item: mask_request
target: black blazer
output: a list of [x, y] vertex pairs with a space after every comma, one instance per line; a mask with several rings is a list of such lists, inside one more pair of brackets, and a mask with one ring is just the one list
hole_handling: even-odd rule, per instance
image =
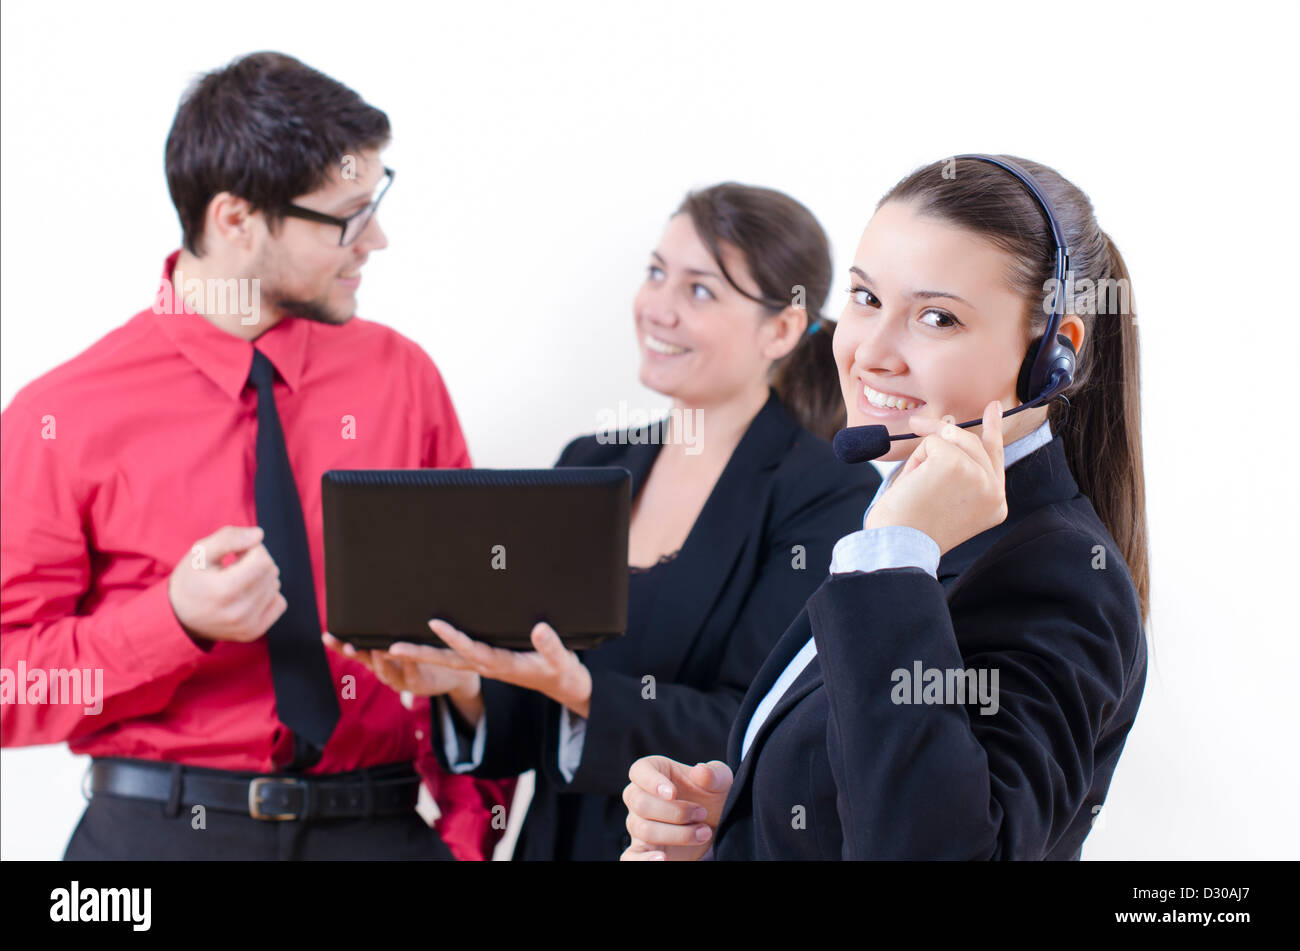
[[[641, 626], [646, 636], [613, 652], [604, 644], [582, 654], [594, 682], [582, 758], [570, 784], [557, 769], [561, 706], [535, 692], [486, 679], [482, 687], [487, 720], [484, 759], [473, 775], [497, 778], [537, 769], [536, 789], [514, 856], [524, 859], [616, 859], [626, 844], [626, 809], [621, 800], [631, 764], [641, 756], [659, 752], [689, 762], [724, 758], [728, 732], [750, 681], [792, 619], [827, 574], [831, 551], [838, 538], [861, 527], [863, 513], [881, 482], [875, 468], [840, 465], [828, 443], [798, 426], [773, 392], [739, 442], [677, 556], [655, 569], [657, 597]], [[573, 440], [559, 457], [558, 466], [621, 466], [631, 471], [633, 497], [640, 492], [661, 446], [629, 443], [626, 431], [604, 445], [593, 435]], [[654, 700], [644, 697], [644, 676], [656, 677]], [[433, 743], [446, 767], [442, 742]], [[602, 658], [617, 655], [614, 666]]]
[[[773, 651], [746, 695], [729, 738], [728, 761], [736, 775], [715, 836], [716, 859], [1077, 859], [1108, 786], [1144, 689], [1147, 647], [1135, 587], [1116, 545], [1070, 475], [1060, 437], [1007, 468], [1008, 517], [1003, 523], [950, 550], [940, 561], [937, 581], [918, 568], [834, 574], [820, 587]], [[893, 670], [914, 671], [917, 660], [926, 668], [997, 669], [999, 710], [985, 716], [977, 704], [895, 704]], [[818, 655], [777, 704], [741, 762], [740, 745], [756, 706], [809, 637], [814, 637]]]

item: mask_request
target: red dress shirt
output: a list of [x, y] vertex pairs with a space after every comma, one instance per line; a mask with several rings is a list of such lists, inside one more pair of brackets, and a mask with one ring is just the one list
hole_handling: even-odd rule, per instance
[[[87, 714], [85, 702], [18, 703], [10, 696], [0, 709], [0, 740], [6, 747], [67, 741], [73, 753], [167, 761], [228, 770], [271, 772], [291, 755], [292, 735], [277, 717], [266, 642], [196, 644], [176, 620], [168, 595], [168, 575], [196, 542], [224, 525], [257, 525], [254, 489], [258, 391], [247, 383], [255, 345], [279, 371], [273, 388], [307, 528], [320, 619], [326, 621], [320, 479], [328, 469], [468, 467], [471, 460], [449, 395], [433, 361], [419, 346], [388, 327], [355, 317], [340, 326], [287, 317], [250, 342], [222, 331], [169, 293], [178, 250], [167, 258], [157, 302], [77, 356], [24, 387], [0, 416], [0, 553], [0, 641], [5, 669], [58, 670], [102, 670], [101, 711]], [[419, 697], [410, 711], [362, 665], [327, 651], [342, 715], [312, 775], [401, 762], [416, 762], [443, 814], [438, 827], [458, 858], [484, 858], [498, 835], [492, 806], [507, 805], [512, 785], [444, 774], [433, 761], [429, 701]]]

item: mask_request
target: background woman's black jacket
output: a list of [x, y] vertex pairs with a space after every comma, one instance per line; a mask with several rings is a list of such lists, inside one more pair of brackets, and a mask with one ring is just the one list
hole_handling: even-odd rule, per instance
[[[537, 787], [514, 856], [524, 859], [616, 859], [624, 847], [626, 810], [621, 798], [630, 765], [641, 756], [659, 752], [689, 762], [724, 758], [728, 732], [748, 685], [777, 640], [827, 573], [831, 551], [838, 538], [856, 529], [881, 480], [873, 466], [850, 467], [837, 462], [828, 443], [798, 426], [771, 392], [768, 401], [744, 433], [677, 556], [655, 568], [657, 592], [638, 643], [610, 642], [582, 654], [594, 684], [581, 761], [571, 783], [564, 782], [557, 763], [561, 707], [538, 693], [487, 679], [482, 683], [487, 722], [484, 759], [473, 775], [501, 778], [537, 769]], [[639, 433], [625, 431], [603, 445], [594, 435], [576, 439], [563, 451], [558, 466], [621, 466], [631, 471], [634, 499], [640, 492], [661, 446], [630, 443]], [[435, 714], [435, 750], [447, 765]], [[653, 700], [645, 698], [645, 676], [655, 677]]]
[[[1001, 524], [954, 548], [940, 560], [937, 581], [919, 568], [833, 574], [817, 591], [768, 659], [745, 698], [730, 737], [728, 761], [736, 775], [715, 839], [718, 859], [1076, 859], [1105, 794], [1143, 693], [1147, 653], [1136, 591], [1121, 555], [1087, 498], [1078, 493], [1058, 437], [1006, 470], [1009, 517]], [[999, 673], [999, 710], [986, 716], [974, 705], [895, 705], [891, 672], [918, 662], [925, 668], [996, 668]], [[784, 695], [740, 762], [740, 744], [756, 707], [809, 636], [814, 636], [818, 655]]]

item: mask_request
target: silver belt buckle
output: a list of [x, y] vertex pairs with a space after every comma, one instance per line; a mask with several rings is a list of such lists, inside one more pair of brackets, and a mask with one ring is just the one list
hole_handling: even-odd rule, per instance
[[300, 780], [289, 777], [256, 777], [250, 781], [249, 790], [249, 813], [252, 818], [267, 821], [281, 821], [297, 819], [297, 815], [293, 813], [266, 813], [261, 810], [259, 802], [259, 791], [264, 784], [274, 783], [281, 784], [300, 784]]

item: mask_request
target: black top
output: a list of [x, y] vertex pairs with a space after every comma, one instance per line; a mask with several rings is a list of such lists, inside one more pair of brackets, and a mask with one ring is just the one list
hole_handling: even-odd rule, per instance
[[[843, 466], [825, 441], [798, 426], [772, 392], [738, 444], [677, 555], [646, 570], [630, 572], [628, 634], [581, 654], [594, 683], [581, 760], [570, 784], [558, 769], [560, 706], [539, 693], [492, 681], [482, 683], [487, 722], [484, 759], [474, 774], [497, 779], [536, 769], [536, 788], [514, 855], [522, 859], [616, 859], [626, 844], [626, 809], [621, 799], [629, 767], [639, 757], [657, 752], [688, 762], [724, 758], [729, 729], [751, 679], [787, 625], [826, 576], [833, 544], [856, 529], [881, 480], [873, 466]], [[627, 430], [601, 438], [587, 435], [571, 442], [558, 460], [560, 466], [621, 466], [631, 471], [633, 498], [640, 493], [661, 446], [657, 444], [632, 444]], [[447, 767], [441, 741], [433, 747]]]
[[[1006, 470], [1008, 519], [949, 551], [940, 561], [937, 581], [917, 567], [839, 574], [827, 578], [775, 648], [745, 696], [729, 739], [727, 760], [736, 776], [715, 837], [718, 859], [1076, 859], [1106, 792], [1144, 689], [1147, 654], [1137, 592], [1115, 543], [1070, 475], [1060, 436]], [[894, 671], [914, 672], [918, 661], [923, 671], [967, 668], [998, 673], [997, 708], [983, 703], [900, 703]], [[811, 636], [818, 655], [778, 702], [741, 762], [740, 746], [756, 706]]]

